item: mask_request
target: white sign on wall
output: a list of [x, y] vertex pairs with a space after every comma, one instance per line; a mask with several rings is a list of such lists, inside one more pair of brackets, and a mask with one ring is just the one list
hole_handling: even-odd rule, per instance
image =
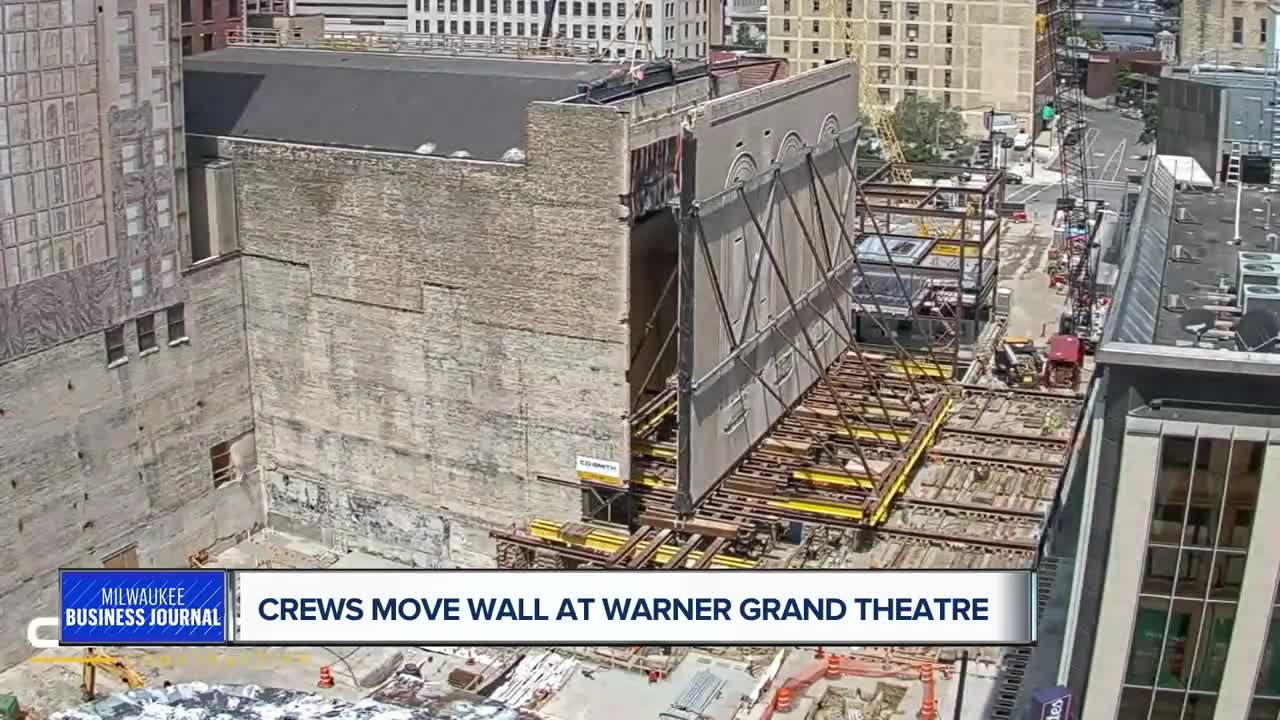
[[617, 462], [581, 456], [577, 456], [576, 463], [577, 476], [581, 481], [601, 483], [617, 486], [622, 486], [621, 465]]

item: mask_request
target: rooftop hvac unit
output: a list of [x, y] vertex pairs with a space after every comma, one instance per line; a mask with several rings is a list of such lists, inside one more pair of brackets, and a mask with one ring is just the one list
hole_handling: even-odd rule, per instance
[[1242, 308], [1244, 313], [1260, 311], [1269, 311], [1280, 317], [1280, 287], [1261, 285], [1244, 285], [1242, 291]]
[[1253, 262], [1240, 264], [1238, 282], [1239, 286], [1257, 285], [1280, 286], [1280, 264]]
[[1238, 264], [1242, 265], [1246, 263], [1261, 263], [1280, 264], [1280, 253], [1274, 253], [1250, 251], [1243, 251], [1238, 253]]

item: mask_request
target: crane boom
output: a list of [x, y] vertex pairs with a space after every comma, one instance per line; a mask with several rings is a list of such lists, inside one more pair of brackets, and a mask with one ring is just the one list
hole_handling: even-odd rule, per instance
[[1052, 57], [1054, 89], [1054, 109], [1059, 129], [1059, 152], [1062, 198], [1058, 206], [1063, 210], [1064, 239], [1067, 265], [1068, 311], [1064, 319], [1069, 319], [1069, 326], [1062, 329], [1081, 338], [1088, 345], [1093, 341], [1095, 308], [1097, 302], [1092, 234], [1089, 228], [1087, 147], [1081, 136], [1085, 127], [1085, 111], [1073, 43], [1077, 39], [1074, 0], [1059, 0], [1046, 22]]

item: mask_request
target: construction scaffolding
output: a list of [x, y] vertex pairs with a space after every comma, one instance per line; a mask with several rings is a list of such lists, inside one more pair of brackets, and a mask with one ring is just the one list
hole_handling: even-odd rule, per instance
[[[729, 188], [698, 201], [687, 183], [680, 190], [678, 263], [661, 294], [677, 293], [679, 310], [676, 326], [657, 334], [652, 317], [640, 342], [662, 343], [631, 376], [646, 387], [673, 341], [677, 345], [676, 373], [635, 402], [630, 479], [620, 485], [582, 481], [585, 514], [581, 523], [534, 522], [495, 533], [501, 567], [746, 568], [750, 567], [1033, 568], [1065, 466], [1081, 401], [1077, 395], [964, 385], [960, 380], [992, 315], [1003, 223], [999, 213], [1004, 182], [998, 170], [977, 178], [973, 169], [923, 164], [910, 166], [911, 183], [897, 183], [894, 162], [869, 166], [856, 158], [861, 127], [852, 127], [748, 177], [732, 176]], [[698, 144], [692, 132], [684, 132], [678, 154], [682, 177], [693, 177]]]

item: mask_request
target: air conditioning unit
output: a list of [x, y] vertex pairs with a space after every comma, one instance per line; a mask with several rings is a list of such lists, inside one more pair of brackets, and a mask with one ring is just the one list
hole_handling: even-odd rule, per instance
[[1247, 251], [1238, 253], [1236, 284], [1238, 291], [1238, 302], [1243, 305], [1244, 299], [1244, 287], [1252, 285], [1280, 287], [1280, 254]]
[[1242, 289], [1242, 309], [1245, 314], [1261, 310], [1270, 311], [1280, 318], [1280, 287], [1265, 285], [1245, 285]]

